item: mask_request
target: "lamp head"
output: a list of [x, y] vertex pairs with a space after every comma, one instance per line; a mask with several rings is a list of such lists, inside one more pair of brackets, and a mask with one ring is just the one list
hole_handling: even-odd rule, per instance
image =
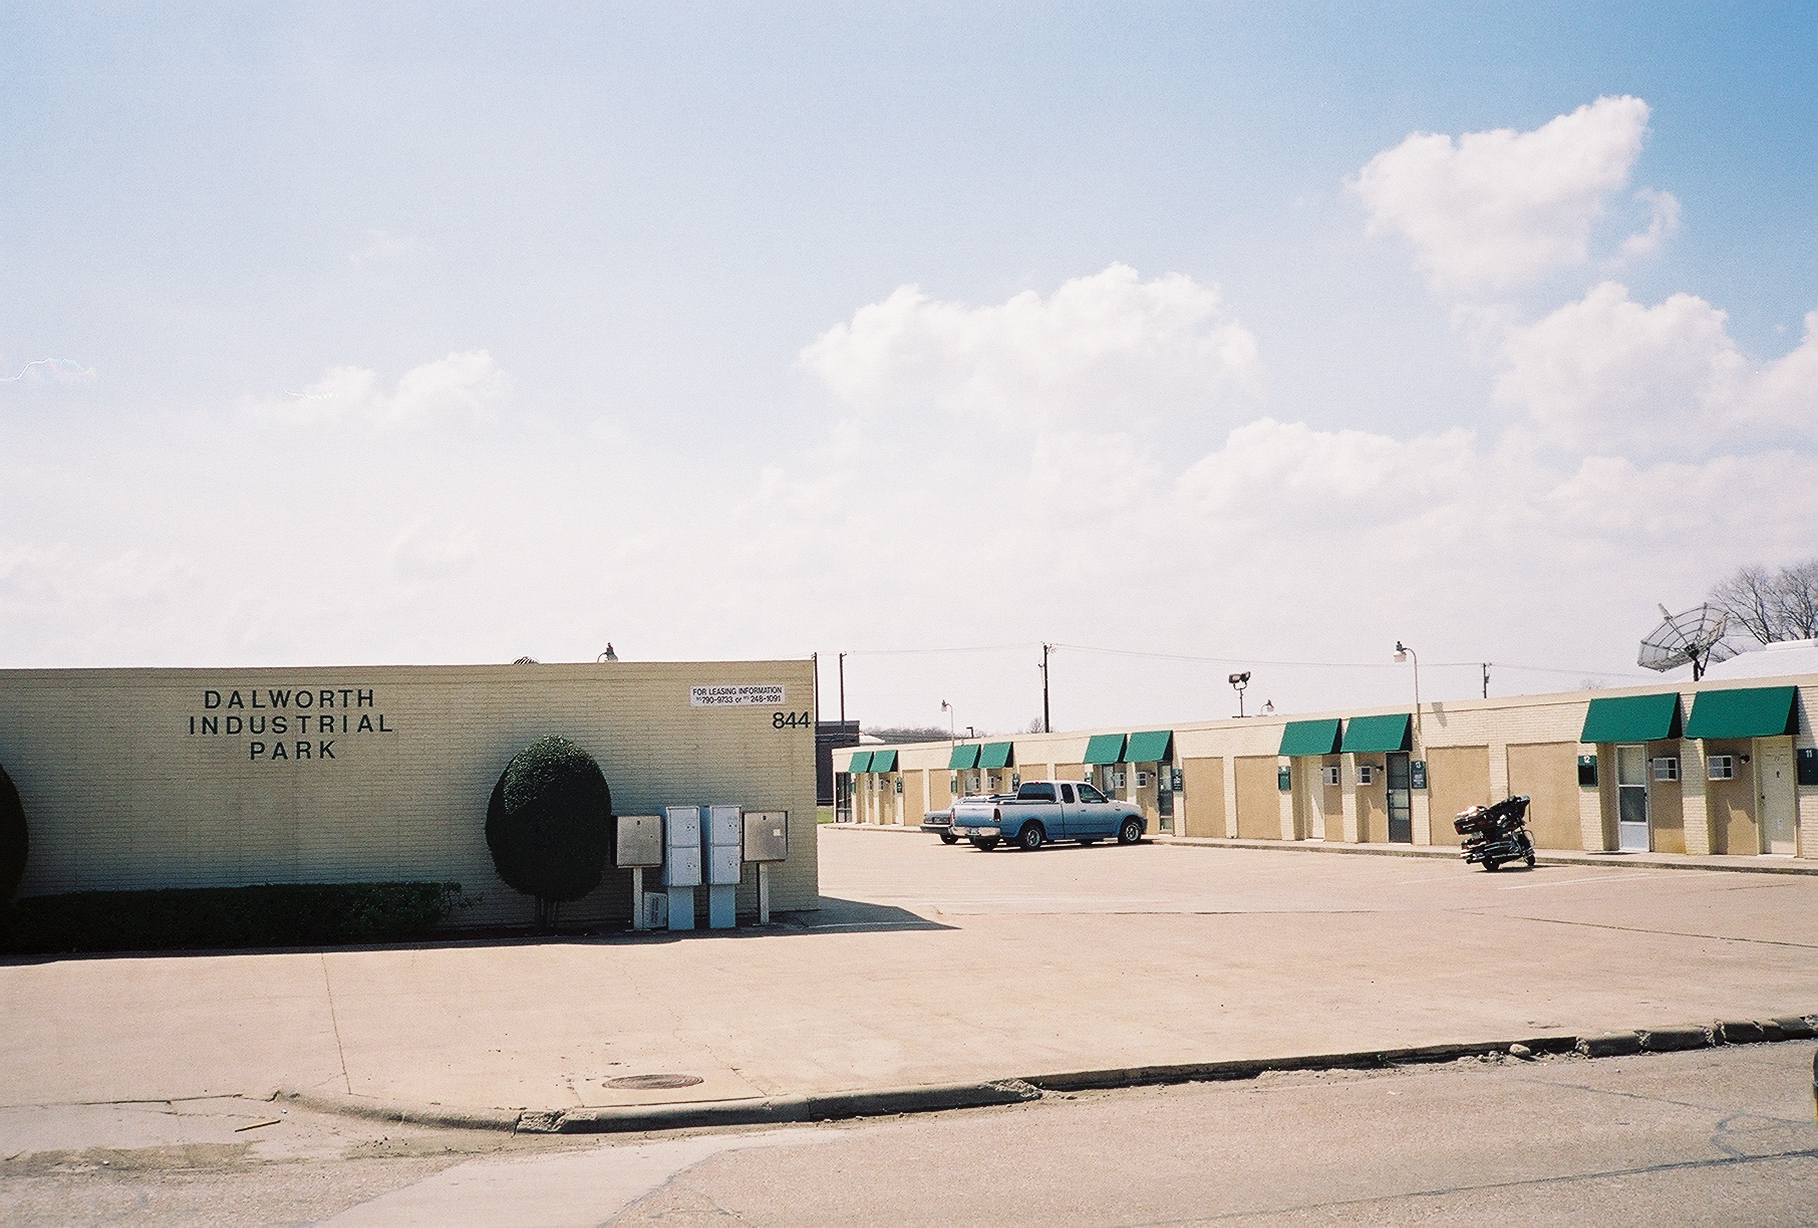
[[1401, 641], [1397, 640], [1395, 647], [1395, 659], [1398, 663], [1406, 661], [1408, 651]]

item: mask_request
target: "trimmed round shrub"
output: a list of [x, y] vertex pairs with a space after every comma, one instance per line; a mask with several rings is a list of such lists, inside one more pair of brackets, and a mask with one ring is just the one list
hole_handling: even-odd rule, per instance
[[14, 785], [4, 768], [0, 766], [0, 908], [11, 900], [23, 877], [29, 849], [28, 830], [21, 801]]
[[553, 922], [554, 904], [583, 898], [600, 884], [604, 865], [610, 850], [612, 809], [609, 787], [596, 761], [580, 745], [561, 737], [547, 737], [529, 746], [509, 762], [494, 788], [488, 807], [485, 832], [496, 870], [509, 886], [538, 900], [538, 922], [545, 925]]

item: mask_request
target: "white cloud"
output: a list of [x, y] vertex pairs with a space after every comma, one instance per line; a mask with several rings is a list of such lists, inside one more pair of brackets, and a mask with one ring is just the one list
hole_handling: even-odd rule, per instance
[[1818, 312], [1807, 318], [1807, 334], [1799, 349], [1766, 364], [1748, 359], [1728, 332], [1726, 314], [1697, 296], [1680, 292], [1651, 307], [1634, 302], [1622, 284], [1606, 282], [1533, 324], [1507, 326], [1502, 343], [1504, 369], [1495, 380], [1495, 400], [1524, 414], [1533, 440], [1559, 449], [1629, 456], [1705, 456], [1791, 435], [1811, 438], [1818, 425]]
[[1080, 429], [1103, 432], [1173, 416], [1218, 413], [1253, 396], [1263, 376], [1256, 337], [1228, 313], [1217, 290], [1175, 273], [1145, 282], [1128, 266], [1114, 264], [1098, 274], [1068, 281], [1046, 298], [1029, 290], [1000, 305], [974, 306], [931, 299], [914, 286], [905, 286], [824, 333], [800, 353], [799, 365], [819, 377], [838, 399], [863, 412], [912, 411], [928, 407], [1009, 429]]
[[44, 358], [23, 364], [14, 375], [0, 375], [0, 383], [55, 384], [92, 383], [97, 377], [96, 371], [73, 360], [60, 358]]
[[[1608, 197], [1625, 187], [1646, 135], [1649, 107], [1640, 98], [1604, 97], [1527, 133], [1504, 129], [1459, 136], [1418, 133], [1373, 158], [1348, 184], [1368, 209], [1370, 234], [1397, 234], [1406, 239], [1438, 288], [1450, 291], [1500, 290], [1526, 284], [1557, 269], [1585, 263], [1592, 224], [1602, 214]], [[1659, 241], [1677, 216], [1677, 202], [1662, 193], [1648, 234], [1636, 237], [1644, 248]]]
[[1665, 240], [1678, 230], [1682, 210], [1679, 201], [1670, 193], [1644, 188], [1636, 192], [1635, 197], [1649, 206], [1652, 215], [1646, 230], [1629, 236], [1621, 246], [1621, 258], [1632, 260], [1653, 255]]
[[393, 571], [404, 580], [439, 580], [462, 575], [471, 569], [475, 556], [475, 544], [472, 532], [464, 525], [437, 524], [419, 518], [393, 540], [390, 550]]
[[375, 228], [367, 230], [364, 243], [348, 255], [349, 263], [358, 268], [373, 264], [390, 262], [411, 254], [419, 246], [415, 237], [394, 235], [382, 229]]
[[333, 368], [302, 391], [285, 394], [283, 398], [254, 407], [256, 413], [299, 424], [353, 421], [389, 428], [403, 428], [453, 421], [486, 420], [510, 391], [510, 379], [485, 350], [454, 353], [406, 371], [392, 391], [384, 391], [375, 371], [354, 366]]

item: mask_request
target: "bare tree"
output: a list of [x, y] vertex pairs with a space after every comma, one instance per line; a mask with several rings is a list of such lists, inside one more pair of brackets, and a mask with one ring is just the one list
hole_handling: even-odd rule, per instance
[[1775, 611], [1787, 639], [1803, 639], [1818, 638], [1818, 558], [1783, 569], [1775, 589]]
[[1710, 589], [1711, 602], [1726, 611], [1733, 625], [1741, 628], [1761, 644], [1818, 637], [1818, 558], [1783, 568], [1773, 573], [1760, 566], [1745, 566]]

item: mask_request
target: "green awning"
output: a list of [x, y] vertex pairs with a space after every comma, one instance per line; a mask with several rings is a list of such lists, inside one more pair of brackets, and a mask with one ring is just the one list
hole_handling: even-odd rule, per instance
[[975, 742], [966, 744], [958, 744], [952, 747], [948, 766], [949, 770], [969, 770], [978, 766], [980, 747]]
[[1684, 737], [1702, 739], [1753, 738], [1796, 734], [1798, 729], [1797, 686], [1703, 691], [1696, 695], [1684, 732]]
[[985, 769], [996, 769], [1011, 766], [1014, 759], [1013, 748], [1015, 743], [1008, 741], [985, 744], [981, 747], [978, 766]]
[[1093, 735], [1089, 741], [1084, 761], [1088, 765], [1104, 765], [1124, 762], [1125, 735], [1120, 733]]
[[884, 773], [897, 771], [897, 750], [891, 749], [873, 751], [870, 770], [875, 773]]
[[1341, 746], [1343, 753], [1379, 753], [1409, 750], [1409, 730], [1411, 713], [1353, 717], [1346, 724]]
[[1580, 739], [1581, 743], [1636, 743], [1679, 738], [1681, 734], [1681, 711], [1678, 692], [1660, 694], [1597, 698], [1590, 702]]
[[873, 757], [873, 752], [867, 751], [859, 751], [854, 754], [846, 771], [852, 774], [861, 774], [871, 771], [870, 764]]
[[1278, 753], [1282, 756], [1321, 756], [1336, 753], [1340, 742], [1341, 720], [1334, 719], [1289, 722], [1285, 725]]
[[1172, 731], [1149, 731], [1134, 733], [1129, 736], [1125, 757], [1125, 761], [1131, 763], [1165, 763], [1171, 760]]

